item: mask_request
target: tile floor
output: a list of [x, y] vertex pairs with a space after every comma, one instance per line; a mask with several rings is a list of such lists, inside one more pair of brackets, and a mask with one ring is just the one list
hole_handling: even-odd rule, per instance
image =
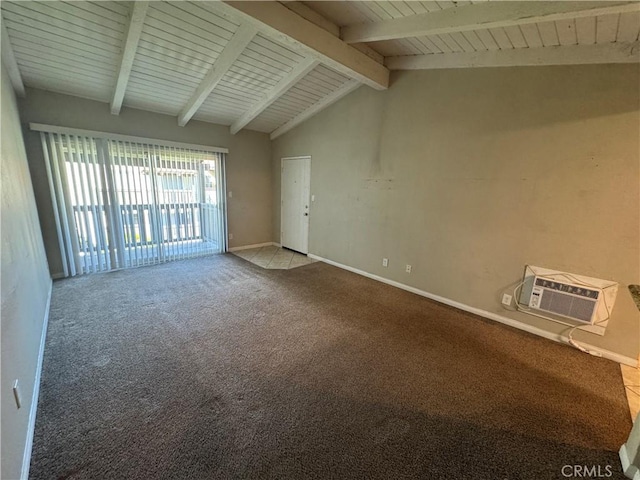
[[624, 365], [621, 365], [621, 369], [631, 416], [634, 422], [637, 418], [640, 411], [640, 368], [635, 368]]
[[310, 264], [317, 261], [306, 256], [296, 252], [275, 246], [267, 246], [262, 247], [232, 252], [235, 255], [251, 262], [261, 267], [269, 269], [290, 269]]

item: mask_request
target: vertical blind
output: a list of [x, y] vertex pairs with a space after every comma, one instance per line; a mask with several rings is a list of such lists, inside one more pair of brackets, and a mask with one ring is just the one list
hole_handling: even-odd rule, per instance
[[224, 153], [159, 144], [63, 133], [40, 131], [65, 276], [104, 271], [159, 263], [173, 260], [226, 251], [226, 227], [224, 175]]

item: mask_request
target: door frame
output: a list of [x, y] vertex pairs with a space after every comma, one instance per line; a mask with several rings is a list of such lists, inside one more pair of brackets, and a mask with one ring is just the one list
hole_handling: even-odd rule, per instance
[[282, 175], [284, 167], [284, 160], [309, 160], [309, 197], [308, 201], [309, 207], [309, 219], [307, 227], [307, 253], [304, 255], [308, 255], [309, 247], [309, 235], [311, 219], [310, 210], [311, 212], [311, 182], [312, 160], [312, 155], [298, 155], [300, 156], [282, 157], [281, 161], [280, 188], [281, 192], [280, 217], [281, 217], [280, 228], [280, 246], [283, 247], [282, 242], [283, 224], [284, 218], [282, 210], [284, 200], [283, 196], [282, 179]]

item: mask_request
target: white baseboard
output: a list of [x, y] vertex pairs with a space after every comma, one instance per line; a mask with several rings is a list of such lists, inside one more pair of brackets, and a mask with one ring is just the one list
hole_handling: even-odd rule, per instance
[[626, 477], [633, 480], [640, 480], [640, 470], [636, 466], [631, 464], [627, 451], [626, 444], [623, 444], [619, 451], [619, 455], [621, 462], [623, 471]]
[[44, 317], [39, 349], [32, 397], [27, 429], [27, 434], [23, 458], [21, 473], [21, 480], [28, 480], [34, 434], [39, 394], [43, 361], [45, 344], [49, 318], [53, 284], [51, 281], [50, 285]]
[[[482, 317], [499, 322], [530, 333], [564, 344], [568, 344], [567, 337], [541, 329], [537, 327], [491, 312], [474, 307], [443, 297], [380, 276], [309, 253], [308, 257], [312, 258], [337, 267], [381, 282], [410, 292]], [[638, 367], [638, 359], [625, 356], [581, 341], [585, 347], [599, 354], [603, 357], [613, 361], [634, 367]]]
[[274, 243], [276, 242], [267, 242], [263, 243], [255, 244], [241, 246], [233, 247], [228, 249], [229, 252], [241, 251], [244, 250], [256, 248], [259, 248], [267, 246], [277, 246], [279, 247], [281, 245]]

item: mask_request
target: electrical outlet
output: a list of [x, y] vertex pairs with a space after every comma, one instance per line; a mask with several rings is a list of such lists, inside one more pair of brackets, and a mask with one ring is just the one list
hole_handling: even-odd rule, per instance
[[311, 202], [315, 202], [315, 195], [311, 195]]
[[228, 192], [228, 197], [231, 198], [233, 197], [233, 192], [231, 191]]
[[229, 233], [228, 238], [229, 236], [229, 240], [232, 240], [234, 237], [232, 233]]
[[502, 304], [506, 306], [511, 306], [512, 299], [512, 295], [505, 293], [504, 292], [502, 299]]
[[387, 258], [383, 258], [382, 261], [382, 266], [384, 267], [388, 267], [388, 260]]
[[14, 397], [16, 404], [17, 408], [20, 409], [21, 407], [21, 395], [18, 378], [14, 381], [13, 390]]
[[407, 272], [405, 273], [411, 273], [412, 268], [411, 265], [407, 264], [406, 267], [405, 271]]

